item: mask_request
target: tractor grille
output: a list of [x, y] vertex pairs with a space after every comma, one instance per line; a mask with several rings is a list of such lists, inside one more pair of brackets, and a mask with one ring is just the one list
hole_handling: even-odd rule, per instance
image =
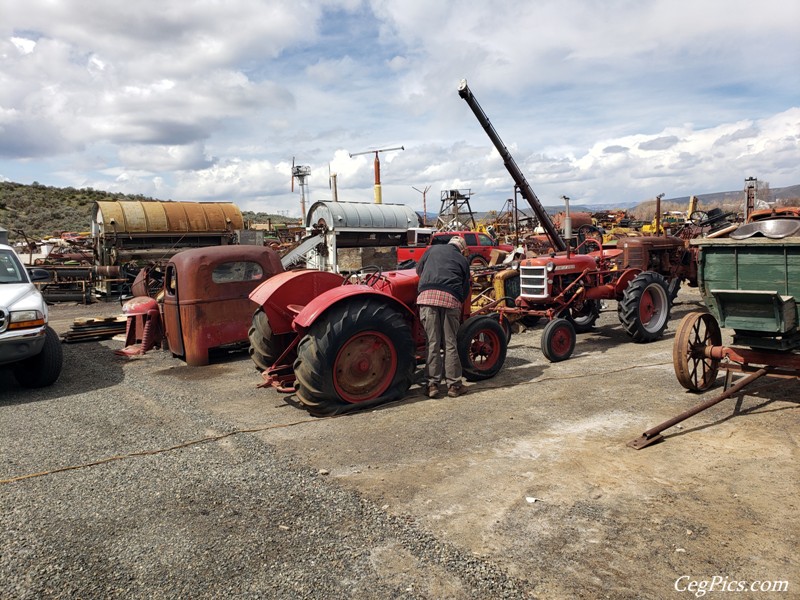
[[549, 296], [546, 267], [542, 266], [520, 266], [520, 296], [526, 298], [545, 298]]
[[647, 255], [643, 246], [624, 244], [623, 258], [623, 262], [626, 267], [633, 268], [637, 268], [643, 270], [647, 270], [648, 267], [647, 262]]

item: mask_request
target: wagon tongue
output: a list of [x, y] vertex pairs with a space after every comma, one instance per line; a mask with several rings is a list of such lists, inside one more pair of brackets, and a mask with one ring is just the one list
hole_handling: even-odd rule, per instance
[[628, 442], [627, 446], [638, 450], [661, 441], [665, 438], [659, 433], [649, 437], [646, 432], [639, 437]]
[[722, 393], [646, 431], [639, 437], [627, 443], [627, 446], [636, 449], [642, 449], [664, 439], [661, 433], [667, 429], [707, 409], [732, 396], [736, 395], [739, 391], [750, 383], [761, 377], [769, 374], [773, 369], [770, 367], [763, 367], [751, 373], [737, 382]]

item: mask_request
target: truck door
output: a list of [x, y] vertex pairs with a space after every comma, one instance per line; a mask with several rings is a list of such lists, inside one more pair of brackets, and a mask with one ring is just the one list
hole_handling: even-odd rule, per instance
[[173, 263], [169, 263], [166, 269], [164, 287], [165, 293], [163, 305], [164, 325], [169, 348], [172, 353], [178, 356], [184, 356], [184, 349], [183, 338], [180, 315], [180, 309], [178, 293], [178, 285], [176, 268]]

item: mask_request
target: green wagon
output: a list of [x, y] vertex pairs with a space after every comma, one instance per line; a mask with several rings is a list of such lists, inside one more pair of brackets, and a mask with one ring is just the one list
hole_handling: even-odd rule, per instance
[[[800, 299], [800, 237], [776, 239], [755, 236], [747, 239], [702, 239], [691, 241], [698, 250], [698, 281], [701, 294], [708, 312], [691, 312], [679, 323], [673, 348], [673, 359], [676, 375], [682, 386], [691, 391], [705, 391], [714, 384], [720, 367], [730, 371], [753, 372], [759, 364], [780, 375], [783, 368], [800, 368], [800, 357], [794, 351], [800, 348], [800, 333], [798, 329], [798, 303]], [[720, 328], [733, 329], [733, 347], [723, 347]]]
[[[627, 444], [639, 450], [661, 439], [663, 431], [735, 394], [755, 380], [764, 376], [800, 379], [800, 333], [798, 329], [800, 294], [800, 222], [783, 219], [773, 221], [747, 224], [741, 227], [728, 238], [691, 240], [698, 262], [698, 285], [707, 310], [691, 312], [684, 317], [678, 326], [673, 345], [673, 363], [677, 378], [683, 387], [694, 392], [704, 392], [715, 384], [720, 370], [726, 370], [725, 392], [647, 431]], [[722, 328], [733, 330], [733, 344], [722, 344]], [[735, 371], [746, 375], [732, 384], [732, 375]]]

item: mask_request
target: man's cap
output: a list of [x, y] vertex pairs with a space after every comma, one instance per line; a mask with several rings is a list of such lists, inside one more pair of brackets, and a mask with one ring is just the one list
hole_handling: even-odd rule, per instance
[[462, 237], [456, 235], [451, 238], [448, 243], [454, 245], [458, 247], [460, 252], [464, 253], [467, 249], [467, 245], [465, 241]]

